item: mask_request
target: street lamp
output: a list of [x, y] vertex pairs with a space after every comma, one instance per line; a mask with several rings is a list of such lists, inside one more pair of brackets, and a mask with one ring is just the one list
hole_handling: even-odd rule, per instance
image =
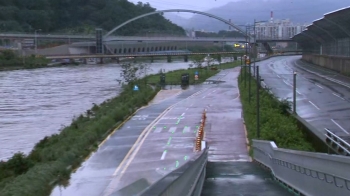
[[40, 31], [41, 31], [41, 29], [37, 29], [36, 31], [35, 29], [35, 41], [34, 39], [35, 43], [35, 57], [37, 54], [37, 32]]
[[[267, 22], [269, 21], [256, 21], [256, 19], [254, 19], [254, 47], [256, 47], [256, 37], [257, 39], [256, 32], [256, 23], [260, 23]], [[256, 72], [255, 74], [256, 67], [255, 63], [256, 59], [256, 56], [258, 52], [257, 51], [257, 47], [255, 52], [254, 50], [254, 56], [253, 54], [254, 58], [254, 65], [253, 63], [254, 70], [253, 68], [254, 72], [253, 74], [254, 76], [255, 77]]]

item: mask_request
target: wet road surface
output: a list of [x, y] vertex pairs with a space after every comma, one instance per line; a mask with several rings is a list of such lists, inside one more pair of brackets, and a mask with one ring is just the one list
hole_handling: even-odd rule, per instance
[[273, 178], [270, 172], [262, 169], [257, 163], [251, 162], [208, 162], [207, 166], [207, 170], [206, 179], [204, 184], [201, 196], [243, 196], [291, 196], [293, 195], [276, 182]]
[[[132, 119], [128, 121], [105, 142], [96, 153], [94, 153], [72, 177], [69, 187], [62, 189], [56, 188], [51, 195], [55, 196], [84, 195], [94, 196], [99, 195], [126, 195], [135, 194], [140, 192], [170, 172], [181, 166], [194, 155], [194, 145], [195, 137], [200, 121], [203, 110], [207, 109], [207, 118], [205, 139], [209, 146], [209, 161], [222, 162], [227, 162], [235, 164], [251, 164], [247, 148], [245, 133], [241, 116], [241, 107], [237, 85], [237, 80], [239, 69], [232, 69], [221, 72], [206, 81], [223, 81], [215, 84], [210, 83], [194, 86], [178, 95], [161, 102], [156, 102], [143, 109], [139, 110]], [[215, 186], [219, 187], [234, 179], [225, 179]], [[256, 169], [248, 175], [258, 178], [257, 174]], [[212, 190], [212, 185], [208, 185], [208, 190]], [[267, 187], [269, 190], [274, 191], [273, 187]], [[226, 187], [233, 192], [232, 188]], [[252, 181], [244, 181], [250, 183]]]
[[[44, 137], [58, 132], [62, 127], [70, 124], [74, 116], [78, 116], [93, 106], [93, 103], [98, 104], [119, 94], [120, 88], [119, 82], [115, 80], [120, 78], [120, 66], [113, 64], [107, 64], [105, 65], [90, 65], [63, 67], [47, 68], [28, 70], [4, 71], [0, 71], [0, 160], [5, 160], [11, 157], [15, 153], [20, 151], [26, 154], [30, 152], [36, 143]], [[161, 69], [165, 69], [165, 71], [188, 68], [189, 62], [177, 62], [167, 63], [162, 61], [153, 63], [150, 71], [147, 73], [157, 73]]]
[[[179, 124], [175, 131], [173, 127], [166, 127], [159, 124], [154, 129], [154, 124], [155, 120], [159, 120], [159, 116], [171, 106], [208, 87], [204, 85], [197, 85], [172, 98], [167, 99], [162, 102], [154, 104], [140, 110], [117, 131], [113, 134], [101, 146], [87, 161], [83, 163], [83, 166], [72, 175], [70, 184], [67, 188], [63, 189], [56, 188], [51, 195], [69, 196], [72, 195], [89, 195], [93, 196], [100, 195], [109, 195], [118, 188], [119, 184], [115, 183], [121, 176], [119, 172], [126, 173], [126, 164], [130, 170], [135, 166], [130, 164], [129, 160], [133, 160], [135, 155], [129, 152], [138, 152], [144, 137], [155, 140], [154, 142], [150, 141], [144, 142], [145, 150], [147, 145], [155, 145], [155, 148], [150, 147], [147, 154], [138, 153], [141, 157], [137, 156], [136, 160], [148, 162], [137, 166], [139, 170], [145, 169], [144, 175], [148, 173], [148, 169], [155, 171], [155, 167], [161, 167], [162, 172], [157, 172], [152, 177], [160, 178], [173, 169], [182, 165], [185, 161], [185, 157], [182, 157], [184, 161], [176, 162], [171, 159], [176, 153], [169, 151], [164, 156], [164, 160], [161, 160], [164, 151], [163, 149], [168, 143], [173, 145], [179, 142], [178, 137], [170, 140], [167, 134], [173, 134], [168, 131], [174, 131], [174, 135], [178, 135], [185, 134], [187, 144], [185, 146], [186, 155], [190, 156], [192, 152], [194, 137], [195, 133], [189, 131], [194, 131], [195, 126], [186, 129], [187, 131], [183, 134]], [[159, 122], [164, 122], [164, 120], [181, 120], [181, 115], [174, 116], [178, 119], [163, 119]], [[132, 180], [124, 182], [132, 183], [130, 181], [137, 180], [133, 177], [129, 177]], [[161, 162], [158, 166], [156, 162]], [[137, 172], [142, 176], [140, 171]], [[166, 165], [166, 170], [163, 169]], [[147, 181], [146, 186], [149, 185]]]
[[300, 61], [301, 56], [293, 56], [289, 57], [276, 57], [257, 63], [260, 67], [261, 76], [268, 87], [277, 96], [283, 99], [287, 98], [292, 102], [293, 71], [297, 72], [297, 114], [313, 126], [320, 132], [319, 136], [324, 138], [324, 128], [328, 128], [339, 136], [348, 137], [350, 132], [350, 125], [349, 121], [350, 117], [350, 78], [341, 75], [335, 72], [307, 63]]

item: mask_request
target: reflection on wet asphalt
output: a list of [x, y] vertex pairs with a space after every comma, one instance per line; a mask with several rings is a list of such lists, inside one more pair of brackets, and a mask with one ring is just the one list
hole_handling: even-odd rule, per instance
[[[120, 69], [119, 65], [107, 64], [109, 65], [90, 65], [66, 67], [54, 68], [46, 68], [30, 70], [4, 71], [0, 73], [0, 160], [5, 160], [12, 156], [12, 154], [20, 151], [27, 154], [39, 140], [46, 136], [56, 133], [64, 126], [69, 125], [74, 116], [78, 116], [85, 111], [91, 108], [93, 103], [99, 104], [105, 100], [116, 96], [120, 90], [120, 84], [116, 81], [120, 76]], [[171, 70], [188, 68], [189, 62], [178, 62], [168, 63], [161, 61], [152, 64], [152, 70], [148, 73], [158, 73], [159, 69]]]
[[319, 136], [323, 138], [324, 128], [327, 128], [334, 132], [338, 135], [348, 137], [350, 132], [350, 125], [348, 122], [350, 118], [350, 109], [349, 105], [350, 99], [350, 79], [339, 74], [333, 71], [327, 70], [315, 65], [300, 61], [301, 56], [282, 57], [276, 57], [257, 63], [260, 67], [261, 76], [268, 87], [276, 96], [282, 99], [287, 99], [292, 101], [293, 93], [292, 89], [293, 85], [293, 71], [297, 72], [296, 82], [297, 92], [297, 114], [304, 119], [319, 131]]

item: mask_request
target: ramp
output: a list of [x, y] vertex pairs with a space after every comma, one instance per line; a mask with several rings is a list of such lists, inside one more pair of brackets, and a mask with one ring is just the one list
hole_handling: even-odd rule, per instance
[[270, 172], [261, 168], [257, 163], [253, 162], [207, 162], [206, 172], [207, 172], [201, 196], [211, 196], [215, 195], [226, 196], [282, 196], [289, 196], [294, 195], [286, 189], [273, 179], [273, 177]]

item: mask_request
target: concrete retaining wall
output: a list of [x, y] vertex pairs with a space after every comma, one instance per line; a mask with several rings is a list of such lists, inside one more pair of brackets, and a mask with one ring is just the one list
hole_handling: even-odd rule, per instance
[[337, 71], [343, 74], [350, 74], [350, 57], [329, 56], [325, 55], [317, 55], [307, 54], [303, 54], [302, 59], [306, 61], [307, 62], [317, 65], [333, 70]]

